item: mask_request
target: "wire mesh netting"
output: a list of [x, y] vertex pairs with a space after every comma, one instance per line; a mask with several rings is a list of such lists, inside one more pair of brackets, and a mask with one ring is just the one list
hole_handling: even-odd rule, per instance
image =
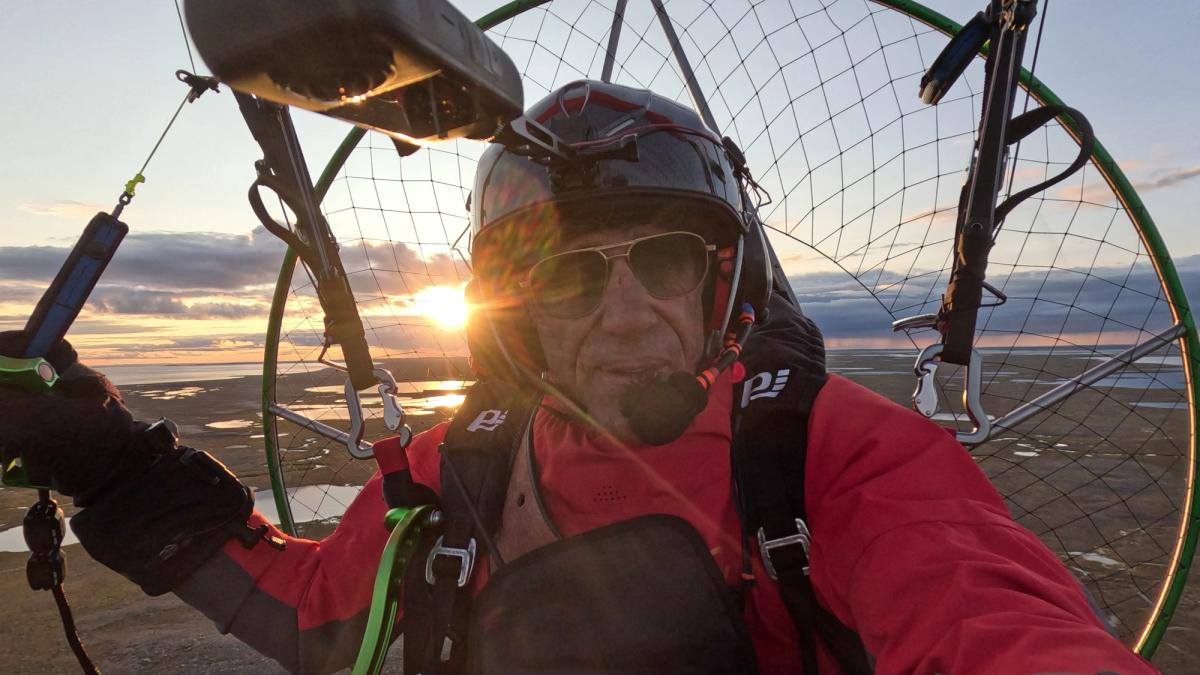
[[[735, 139], [770, 200], [759, 209], [784, 267], [805, 308], [828, 335], [831, 368], [907, 404], [914, 383], [911, 366], [918, 350], [938, 339], [931, 329], [893, 335], [890, 321], [937, 310], [952, 260], [956, 205], [974, 139], [982, 96], [982, 61], [977, 60], [938, 107], [924, 106], [917, 97], [919, 79], [947, 41], [944, 35], [894, 8], [861, 0], [721, 2], [674, 0], [663, 3], [721, 133]], [[1021, 523], [1038, 534], [1088, 586], [1120, 637], [1130, 642], [1152, 616], [1181, 535], [1192, 453], [1187, 375], [1178, 345], [1173, 342], [1008, 429], [971, 451]], [[984, 410], [996, 420], [1118, 353], [1176, 325], [1161, 279], [1135, 224], [1098, 166], [1090, 164], [1066, 182], [1027, 201], [1009, 215], [990, 255], [988, 279], [998, 293], [980, 313], [977, 344], [983, 357]], [[400, 159], [388, 138], [369, 134], [345, 163], [323, 202], [360, 307], [375, 360], [395, 375], [415, 432], [451, 415], [469, 372], [456, 297], [468, 277], [467, 199], [481, 142], [447, 142]], [[489, 32], [523, 71], [527, 105], [569, 81], [603, 73], [616, 3], [591, 1], [545, 3], [502, 21]], [[324, 323], [310, 281], [298, 268], [282, 313], [274, 401], [284, 407], [344, 428], [343, 375], [318, 363]], [[315, 537], [328, 529], [375, 465], [351, 461], [337, 443], [280, 420], [276, 441], [298, 531]], [[652, 2], [634, 2], [625, 8], [612, 61], [612, 80], [694, 104]], [[1054, 123], [1024, 140], [1008, 171], [1011, 193], [1055, 175], [1072, 161], [1079, 147], [1067, 130]], [[943, 365], [938, 374], [941, 409], [935, 420], [969, 430], [956, 369]], [[378, 396], [364, 395], [368, 438], [383, 434]]]

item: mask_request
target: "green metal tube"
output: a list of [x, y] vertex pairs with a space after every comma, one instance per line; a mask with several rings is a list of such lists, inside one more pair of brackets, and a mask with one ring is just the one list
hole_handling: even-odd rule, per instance
[[430, 517], [434, 510], [432, 505], [423, 505], [411, 509], [399, 508], [390, 510], [385, 517], [385, 524], [392, 530], [384, 547], [377, 570], [370, 609], [362, 643], [352, 671], [353, 675], [375, 675], [381, 671], [389, 648], [393, 640], [396, 620], [402, 599], [401, 586], [407, 568], [423, 534], [430, 528]]
[[532, 8], [548, 3], [552, 0], [514, 0], [506, 4], [476, 20], [475, 24], [485, 31]]

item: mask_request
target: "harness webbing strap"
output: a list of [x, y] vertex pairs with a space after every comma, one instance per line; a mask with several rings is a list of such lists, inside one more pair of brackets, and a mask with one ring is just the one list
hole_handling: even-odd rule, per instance
[[[798, 569], [780, 569], [778, 573], [782, 597], [793, 620], [799, 626], [810, 625], [808, 649], [814, 647], [812, 637], [813, 631], [834, 657], [843, 671], [852, 675], [868, 674], [874, 671], [860, 637], [819, 603], [809, 577]], [[806, 671], [811, 666], [816, 673], [816, 651], [804, 654]]]
[[749, 467], [743, 472], [739, 488], [749, 502], [747, 514], [759, 513], [760, 519], [750, 521], [749, 525], [760, 523], [763, 541], [770, 542], [792, 539], [802, 541], [759, 551], [777, 578], [785, 605], [800, 634], [805, 674], [819, 673], [816, 650], [817, 637], [825, 645], [845, 672], [855, 675], [874, 672], [859, 636], [818, 603], [809, 572], [807, 516], [803, 500], [806, 450], [806, 425], [797, 425], [795, 419], [776, 418], [774, 422], [787, 424], [791, 428], [802, 426], [802, 433], [789, 435], [779, 425], [770, 423], [739, 436], [746, 446], [740, 463]]
[[804, 671], [810, 675], [818, 673], [817, 638], [828, 648], [844, 671], [855, 674], [873, 672], [866, 651], [856, 634], [818, 604], [809, 573], [807, 516], [805, 498], [808, 417], [826, 378], [823, 341], [817, 327], [777, 296], [772, 299], [767, 320], [753, 334], [742, 357], [748, 377], [734, 396], [732, 463], [739, 507], [746, 533], [757, 540], [765, 567], [779, 582], [782, 596], [800, 636]]
[[[502, 382], [481, 381], [469, 389], [463, 404], [452, 421], [441, 446], [443, 535], [425, 549], [425, 557], [414, 558], [419, 564], [412, 565], [405, 581], [405, 673], [460, 673], [466, 658], [465, 639], [471, 603], [470, 581], [476, 553], [486, 549], [493, 558], [500, 554], [491, 548], [492, 536], [499, 528], [512, 465], [513, 453], [517, 451], [525, 424], [541, 396], [521, 391]], [[449, 654], [444, 654], [447, 638], [450, 642]]]
[[[803, 503], [797, 511], [789, 501], [788, 483], [796, 479], [803, 486], [803, 462], [785, 462], [777, 448], [756, 447], [747, 441], [740, 416], [735, 416], [734, 443], [732, 450], [735, 481], [745, 528], [752, 536], [761, 531], [763, 540], [774, 541], [797, 534], [796, 513], [803, 520]], [[777, 548], [770, 551], [760, 550], [760, 555], [772, 565], [788, 610], [798, 631], [805, 675], [814, 675], [818, 672], [813, 612], [808, 604], [801, 602], [805, 594], [789, 594], [789, 589], [798, 585], [809, 587], [807, 595], [811, 596], [811, 584], [807, 574], [809, 564], [805, 544]], [[791, 420], [791, 427], [805, 427]], [[788, 475], [798, 469], [799, 475]]]

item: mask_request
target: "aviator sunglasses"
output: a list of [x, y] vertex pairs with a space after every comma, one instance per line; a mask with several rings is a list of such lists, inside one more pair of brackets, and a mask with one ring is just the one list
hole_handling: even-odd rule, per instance
[[539, 309], [551, 317], [565, 319], [580, 318], [596, 310], [600, 305], [610, 272], [610, 260], [625, 257], [634, 275], [649, 294], [657, 299], [668, 299], [687, 294], [697, 288], [705, 278], [709, 264], [709, 253], [716, 250], [716, 246], [709, 244], [698, 234], [683, 230], [647, 236], [623, 242], [562, 252], [543, 259], [533, 266], [519, 286], [530, 292]]

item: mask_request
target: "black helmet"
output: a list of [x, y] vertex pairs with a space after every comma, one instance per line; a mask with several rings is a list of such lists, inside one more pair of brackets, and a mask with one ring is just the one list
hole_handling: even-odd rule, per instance
[[695, 111], [651, 92], [603, 82], [576, 81], [561, 88], [530, 108], [524, 116], [575, 149], [618, 146], [622, 139], [636, 137], [635, 162], [616, 152], [591, 160], [581, 154], [577, 167], [554, 167], [555, 162], [533, 157], [521, 149], [495, 144], [484, 153], [477, 168], [470, 218], [475, 246], [483, 242], [494, 227], [528, 212], [552, 204], [560, 207], [586, 201], [596, 204], [613, 200], [670, 200], [703, 204], [726, 217], [730, 235], [745, 230], [743, 197], [735, 170], [720, 139], [707, 129]]
[[[770, 278], [761, 226], [747, 197], [749, 176], [740, 152], [729, 139], [719, 139], [693, 110], [649, 91], [585, 79], [567, 84], [534, 105], [501, 133], [479, 160], [470, 207], [474, 280], [467, 291], [478, 308], [469, 336], [476, 366], [493, 373], [511, 371], [514, 365], [535, 373], [541, 366], [540, 350], [515, 285], [532, 264], [549, 252], [567, 228], [604, 227], [662, 213], [718, 246], [715, 273], [706, 288], [706, 308], [714, 334], [719, 338], [744, 300], [762, 309]], [[496, 356], [500, 355], [508, 367], [498, 367]]]

